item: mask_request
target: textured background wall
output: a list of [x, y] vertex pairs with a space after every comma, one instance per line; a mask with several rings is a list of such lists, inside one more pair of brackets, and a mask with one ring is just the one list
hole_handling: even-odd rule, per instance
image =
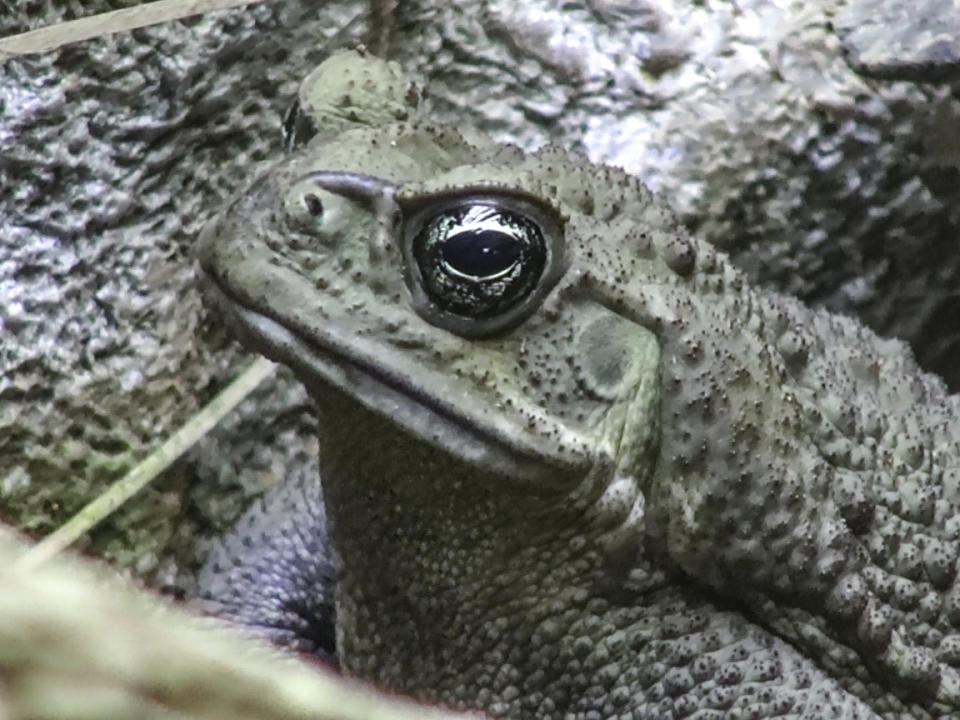
[[[472, 123], [527, 148], [554, 141], [634, 171], [665, 196], [694, 230], [730, 251], [758, 280], [858, 316], [882, 332], [911, 340], [922, 362], [960, 388], [960, 252], [960, 108], [955, 47], [912, 43], [910, 18], [891, 19], [904, 42], [887, 43], [882, 2], [682, 2], [678, 0], [598, 0], [570, 3], [494, 1], [304, 2], [276, 0], [63, 48], [50, 54], [7, 61], [0, 69], [0, 517], [43, 533], [72, 513], [204, 403], [245, 360], [203, 313], [192, 279], [191, 246], [205, 219], [252, 177], [258, 164], [280, 156], [279, 120], [300, 78], [333, 48], [361, 40], [426, 81], [437, 120]], [[155, 485], [94, 533], [87, 546], [165, 585], [183, 584], [209, 536], [231, 520], [252, 494], [312, 460], [308, 406], [298, 387], [282, 374]], [[0, 4], [0, 35], [132, 3], [37, 1]], [[929, 24], [956, 22], [943, 2], [928, 0], [913, 16]], [[890, 47], [901, 55], [877, 60], [875, 47]]]

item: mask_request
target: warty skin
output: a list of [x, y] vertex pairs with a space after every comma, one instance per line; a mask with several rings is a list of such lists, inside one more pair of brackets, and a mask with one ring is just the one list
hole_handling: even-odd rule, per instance
[[[960, 589], [956, 587], [960, 485], [958, 402], [936, 377], [921, 373], [902, 342], [881, 339], [852, 320], [808, 308], [791, 298], [750, 286], [722, 253], [688, 235], [666, 206], [633, 177], [552, 146], [530, 155], [463, 130], [432, 126], [416, 112], [417, 95], [392, 66], [355, 54], [341, 54], [306, 80], [299, 101], [313, 140], [293, 132], [295, 152], [268, 171], [207, 226], [198, 257], [208, 297], [245, 344], [293, 367], [318, 404], [322, 492], [307, 479], [292, 481], [255, 509], [209, 561], [203, 580], [208, 607], [302, 650], [321, 647], [335, 615], [336, 656], [346, 672], [419, 698], [511, 718], [948, 718], [960, 714]], [[428, 287], [431, 266], [419, 249], [434, 219], [471, 205], [499, 209], [538, 227], [544, 244], [532, 287], [480, 310]]]

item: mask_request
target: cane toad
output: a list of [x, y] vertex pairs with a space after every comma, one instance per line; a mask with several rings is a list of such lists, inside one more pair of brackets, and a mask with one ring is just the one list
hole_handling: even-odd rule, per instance
[[299, 648], [319, 608], [334, 607], [337, 660], [348, 673], [425, 700], [513, 718], [945, 718], [960, 715], [960, 587], [955, 576], [960, 533], [960, 403], [936, 377], [920, 372], [907, 348], [856, 323], [749, 284], [721, 252], [687, 234], [666, 205], [633, 176], [554, 146], [528, 154], [465, 129], [432, 125], [417, 107], [418, 95], [393, 66], [355, 52], [332, 57], [301, 89], [301, 116], [290, 123], [292, 154], [264, 173], [206, 226], [198, 261], [208, 298], [248, 346], [292, 367], [317, 402], [322, 487], [294, 481], [252, 515], [212, 558], [204, 574], [210, 604]]

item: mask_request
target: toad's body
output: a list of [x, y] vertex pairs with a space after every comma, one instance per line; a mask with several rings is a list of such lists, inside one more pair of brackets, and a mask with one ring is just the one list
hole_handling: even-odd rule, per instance
[[[304, 115], [291, 121], [295, 146], [308, 125], [318, 134], [233, 202], [205, 232], [200, 255], [209, 295], [248, 344], [292, 366], [317, 400], [323, 489], [336, 574], [336, 653], [346, 671], [421, 698], [507, 717], [793, 718], [956, 717], [960, 710], [960, 587], [956, 583], [960, 490], [958, 403], [936, 378], [921, 373], [901, 343], [880, 339], [852, 321], [809, 309], [789, 298], [748, 286], [722, 255], [688, 235], [634, 177], [551, 147], [531, 155], [417, 120], [408, 86], [391, 66], [353, 53], [330, 59], [300, 91]], [[221, 611], [299, 647], [314, 647], [317, 613], [332, 617], [319, 491], [291, 482], [216, 552], [205, 573], [209, 598]]]

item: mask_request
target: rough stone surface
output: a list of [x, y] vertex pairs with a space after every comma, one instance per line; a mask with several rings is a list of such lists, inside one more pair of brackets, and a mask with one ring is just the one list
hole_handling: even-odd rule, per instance
[[954, 0], [927, 0], [918, 6], [901, 3], [894, 0], [856, 0], [841, 4], [834, 23], [851, 63], [860, 73], [879, 78], [925, 82], [960, 79], [960, 14]]
[[[729, 249], [751, 277], [838, 310], [854, 312], [879, 331], [911, 340], [922, 363], [957, 386], [958, 301], [958, 157], [955, 138], [960, 102], [932, 64], [910, 77], [940, 84], [867, 80], [847, 65], [845, 45], [856, 41], [834, 33], [830, 2], [589, 2], [568, 4], [476, 1], [459, 3], [263, 3], [70, 47], [49, 55], [6, 62], [0, 76], [0, 516], [40, 534], [60, 522], [199, 406], [242, 362], [221, 353], [220, 335], [197, 344], [193, 329], [204, 326], [191, 282], [190, 253], [196, 231], [222, 200], [248, 180], [257, 162], [280, 157], [279, 121], [300, 79], [331, 48], [360, 37], [431, 85], [434, 117], [454, 124], [469, 123], [530, 150], [547, 139], [631, 169], [662, 194], [699, 236]], [[239, 491], [226, 470], [202, 479], [190, 462], [97, 534], [90, 548], [146, 570], [161, 571], [164, 557], [188, 555], [196, 529], [222, 526], [249, 489], [266, 483], [260, 469], [245, 475]], [[131, 3], [30, 1], [0, 4], [0, 31], [4, 34]], [[252, 436], [236, 440], [241, 456], [265, 436], [281, 436], [308, 421], [260, 408]], [[864, 1], [843, 8], [848, 26], [872, 12]]]
[[[251, 168], [281, 152], [279, 125], [285, 103], [323, 51], [321, 26], [335, 28], [347, 22], [349, 7], [314, 14], [310, 27], [297, 26], [302, 10], [275, 3], [114, 36], [44, 56], [13, 60], [4, 65], [0, 133], [0, 283], [0, 429], [0, 515], [32, 533], [47, 533], [129, 468], [210, 398], [243, 360], [235, 350], [226, 352], [226, 335], [204, 323], [193, 281], [190, 247], [208, 211], [247, 181]], [[256, 411], [230, 423], [241, 433], [207, 438], [195, 458], [219, 458], [182, 463], [96, 531], [85, 547], [165, 583], [177, 573], [170, 556], [190, 560], [199, 536], [218, 530], [257, 493], [283, 476], [305, 444], [283, 437], [311, 426], [295, 388], [280, 382]], [[76, 16], [80, 4], [43, 12], [24, 2], [18, 12], [44, 22]], [[26, 28], [16, 14], [4, 14], [2, 33]], [[85, 2], [83, 12], [102, 9]]]
[[[327, 518], [305, 501], [300, 477], [285, 488], [291, 500], [256, 508], [216, 555], [202, 577], [208, 602], [245, 625], [280, 638], [305, 624], [297, 608], [265, 603], [260, 598], [335, 598], [337, 656], [347, 672], [419, 698], [509, 718], [955, 718], [960, 712], [958, 576], [960, 540], [960, 397], [918, 366], [904, 342], [880, 337], [858, 322], [757, 286], [714, 246], [689, 234], [672, 212], [635, 177], [552, 145], [530, 154], [408, 110], [386, 124], [382, 110], [407, 94], [377, 60], [351, 53], [328, 61], [353, 89], [336, 109], [356, 126], [321, 131], [301, 150], [260, 177], [203, 230], [198, 252], [206, 295], [245, 344], [291, 366], [318, 404], [318, 454]], [[314, 566], [325, 535], [332, 554], [336, 586]]]

